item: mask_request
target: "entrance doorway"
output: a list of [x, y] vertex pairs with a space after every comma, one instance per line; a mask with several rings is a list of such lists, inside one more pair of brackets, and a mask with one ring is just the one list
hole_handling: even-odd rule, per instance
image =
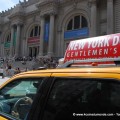
[[29, 57], [36, 57], [38, 55], [39, 51], [39, 46], [34, 46], [36, 47], [29, 47]]

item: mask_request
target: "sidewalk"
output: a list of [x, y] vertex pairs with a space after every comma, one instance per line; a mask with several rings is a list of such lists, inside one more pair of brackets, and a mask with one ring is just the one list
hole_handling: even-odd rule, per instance
[[0, 75], [0, 86], [4, 83], [10, 78], [8, 77], [4, 77], [3, 79]]

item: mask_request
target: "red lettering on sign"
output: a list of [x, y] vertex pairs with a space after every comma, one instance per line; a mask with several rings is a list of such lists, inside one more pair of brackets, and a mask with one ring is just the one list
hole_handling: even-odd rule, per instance
[[75, 60], [92, 59], [109, 58], [113, 58], [120, 57], [120, 33], [116, 34], [114, 34], [103, 36], [90, 38], [79, 40], [71, 41], [69, 44], [64, 57], [64, 62], [71, 60], [72, 60], [76, 59]]

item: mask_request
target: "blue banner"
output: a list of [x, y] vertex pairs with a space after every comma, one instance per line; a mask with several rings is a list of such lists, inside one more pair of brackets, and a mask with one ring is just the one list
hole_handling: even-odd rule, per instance
[[5, 48], [10, 48], [10, 42], [5, 42], [4, 45]]
[[44, 41], [47, 42], [48, 42], [49, 38], [49, 23], [45, 23], [45, 27], [44, 31], [45, 29], [44, 34]]
[[68, 31], [64, 33], [64, 39], [66, 40], [75, 39], [83, 37], [88, 37], [89, 35], [89, 29], [87, 28], [81, 28], [83, 29], [76, 30]]

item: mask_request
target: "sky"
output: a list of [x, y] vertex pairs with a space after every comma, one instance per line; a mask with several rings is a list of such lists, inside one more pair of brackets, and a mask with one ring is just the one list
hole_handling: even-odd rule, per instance
[[[19, 0], [0, 0], [0, 12], [10, 9], [11, 7], [15, 7], [13, 6], [19, 3]], [[21, 2], [25, 0], [20, 0]]]

